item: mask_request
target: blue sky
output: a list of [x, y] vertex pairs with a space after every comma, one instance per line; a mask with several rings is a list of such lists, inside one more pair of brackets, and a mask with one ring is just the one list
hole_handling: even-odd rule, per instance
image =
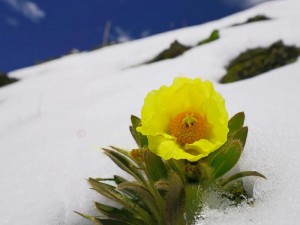
[[5, 72], [32, 65], [35, 61], [60, 56], [74, 48], [81, 50], [88, 50], [101, 44], [105, 25], [109, 20], [111, 24], [110, 41], [118, 40], [122, 41], [136, 39], [143, 37], [186, 26], [199, 24], [226, 16], [256, 4], [265, 0], [62, 0], [58, 1], [40, 0], [0, 0], [0, 70]]

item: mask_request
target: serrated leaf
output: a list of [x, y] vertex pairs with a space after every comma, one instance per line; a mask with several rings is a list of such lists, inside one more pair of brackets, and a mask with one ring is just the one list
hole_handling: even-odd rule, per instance
[[129, 127], [131, 133], [138, 146], [141, 148], [149, 146], [148, 145], [148, 141], [147, 137], [143, 135], [135, 129], [138, 127], [142, 125], [141, 122], [140, 118], [137, 117], [133, 115], [132, 114], [131, 119], [132, 126]]
[[225, 174], [226, 173], [235, 166], [239, 159], [241, 155], [242, 151], [242, 146], [240, 142], [236, 140], [232, 140], [222, 148], [222, 150], [214, 159], [211, 164], [211, 165], [214, 170], [214, 174], [215, 178], [217, 178]]
[[225, 186], [231, 182], [244, 177], [251, 176], [255, 176], [260, 177], [266, 179], [268, 179], [265, 176], [260, 173], [256, 171], [244, 171], [233, 175], [227, 179], [222, 181], [220, 184], [221, 186]]
[[155, 224], [160, 224], [161, 217], [157, 207], [155, 198], [154, 197], [151, 192], [141, 185], [133, 182], [124, 182], [119, 185], [118, 184], [118, 189], [124, 192], [129, 193], [134, 196], [141, 201], [140, 202], [139, 204], [143, 203], [141, 204], [146, 207], [148, 212], [152, 215], [153, 219], [155, 218], [156, 222]]
[[229, 130], [228, 135], [228, 137], [232, 136], [235, 132], [242, 128], [244, 123], [245, 117], [245, 116], [244, 112], [240, 112], [236, 114], [229, 120], [228, 125]]
[[165, 215], [165, 219], [166, 225], [181, 225], [185, 224], [184, 216], [185, 200], [185, 194], [184, 185], [182, 182], [181, 178], [174, 172], [170, 175], [170, 180], [169, 187], [168, 191], [166, 195]]
[[145, 225], [145, 224], [142, 220], [138, 218], [133, 214], [126, 210], [127, 209], [121, 208], [121, 209], [113, 207], [96, 202], [95, 203], [96, 209], [100, 211], [101, 213], [109, 218], [114, 219], [128, 223], [132, 225]]
[[157, 181], [162, 180], [166, 180], [168, 177], [168, 173], [166, 168], [165, 165], [160, 157], [153, 153], [149, 151], [144, 151], [144, 157], [148, 175], [150, 180], [154, 183]]

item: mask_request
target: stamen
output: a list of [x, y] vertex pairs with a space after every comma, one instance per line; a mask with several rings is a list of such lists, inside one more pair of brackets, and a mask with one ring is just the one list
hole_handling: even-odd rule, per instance
[[177, 143], [181, 144], [181, 145], [194, 143], [194, 142], [204, 138], [207, 132], [208, 125], [206, 120], [204, 117], [197, 113], [189, 112], [183, 112], [174, 117], [172, 121], [170, 122], [169, 127], [169, 133], [173, 136], [177, 138]]
[[192, 115], [188, 115], [183, 119], [182, 120], [182, 124], [185, 124], [186, 127], [190, 127], [194, 125], [197, 121], [197, 120], [194, 116], [194, 114], [190, 114]]

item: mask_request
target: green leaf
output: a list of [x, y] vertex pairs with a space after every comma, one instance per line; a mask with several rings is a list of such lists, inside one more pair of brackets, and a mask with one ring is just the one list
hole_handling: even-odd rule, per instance
[[138, 127], [142, 125], [141, 122], [140, 118], [137, 117], [133, 115], [132, 114], [131, 119], [132, 126], [129, 127], [131, 133], [138, 146], [141, 148], [149, 146], [148, 145], [148, 141], [147, 137], [143, 135], [135, 129]]
[[244, 171], [233, 175], [227, 179], [222, 181], [221, 181], [220, 185], [223, 186], [225, 186], [231, 182], [244, 177], [251, 176], [255, 176], [260, 177], [266, 179], [268, 179], [265, 176], [260, 173], [256, 171]]
[[169, 189], [166, 195], [165, 215], [165, 219], [166, 225], [181, 225], [185, 224], [184, 216], [185, 202], [185, 194], [184, 185], [180, 177], [174, 172], [170, 174], [170, 178]]
[[187, 179], [185, 175], [184, 175], [186, 171], [185, 172], [186, 166], [186, 161], [184, 160], [180, 160], [170, 159], [166, 161], [166, 162], [171, 169], [172, 170], [178, 174], [176, 175], [179, 175], [183, 183], [186, 183], [187, 181]]
[[99, 182], [92, 178], [89, 178], [89, 182], [93, 189], [102, 195], [121, 204], [123, 206], [129, 211], [134, 214], [138, 214], [141, 217], [146, 221], [151, 221], [151, 218], [147, 211], [146, 211], [136, 203], [131, 200], [133, 199], [130, 199], [116, 190], [113, 186], [103, 183]]
[[221, 150], [217, 156], [214, 159], [211, 164], [211, 165], [214, 170], [214, 174], [215, 178], [217, 178], [223, 175], [233, 168], [238, 161], [241, 155], [242, 149], [242, 144], [237, 140], [231, 140], [221, 148]]
[[228, 135], [228, 137], [232, 136], [235, 132], [242, 128], [244, 123], [245, 117], [245, 116], [244, 112], [240, 112], [236, 114], [229, 120], [228, 125], [229, 130]]
[[229, 137], [225, 144], [223, 144], [220, 148], [208, 155], [205, 159], [205, 161], [209, 164], [207, 165], [211, 165], [214, 160], [220, 155], [223, 154], [223, 153], [233, 141], [238, 141], [240, 142], [242, 146], [241, 150], [243, 150], [244, 146], [245, 146], [248, 132], [248, 127], [243, 127], [238, 130], [234, 132], [233, 136]]
[[199, 162], [198, 167], [199, 165], [200, 173], [200, 182], [203, 187], [207, 187], [214, 181], [215, 177], [214, 170], [211, 166], [204, 162]]
[[233, 201], [234, 205], [238, 205], [242, 203], [244, 201], [250, 198], [251, 198], [246, 191], [244, 187], [243, 182], [241, 179], [231, 182], [223, 188], [223, 196], [227, 198], [232, 201]]
[[144, 180], [143, 176], [137, 168], [137, 165], [133, 163], [133, 161], [129, 159], [129, 158], [118, 152], [107, 149], [102, 149], [104, 150], [106, 155], [120, 168], [137, 179], [139, 181], [143, 182]]
[[114, 190], [116, 189], [116, 187], [112, 185], [104, 183], [99, 180], [97, 179], [99, 178], [93, 179], [95, 178], [90, 178], [87, 180], [92, 187], [93, 188], [103, 188], [103, 185], [107, 188]]
[[141, 126], [141, 119], [136, 116], [132, 115], [131, 116], [131, 122], [133, 127], [136, 128], [139, 126]]
[[194, 224], [196, 221], [196, 216], [201, 210], [203, 206], [202, 204], [202, 200], [200, 186], [198, 185], [193, 185], [189, 184], [185, 186], [185, 191], [186, 197], [185, 202], [185, 214], [186, 224]]
[[145, 188], [141, 185], [133, 182], [124, 182], [119, 185], [118, 184], [118, 189], [121, 191], [128, 193], [134, 196], [138, 199], [140, 200], [140, 205], [147, 208], [147, 210], [152, 216], [156, 221], [156, 222], [152, 224], [160, 224], [161, 220], [160, 216], [156, 203], [155, 199], [151, 192]]
[[81, 212], [74, 211], [74, 212], [83, 217], [91, 221], [95, 222], [95, 217], [87, 215], [88, 214], [79, 213]]
[[132, 224], [124, 222], [119, 220], [107, 219], [101, 219], [95, 218], [95, 222], [99, 225], [132, 225]]
[[[125, 156], [130, 158], [130, 153], [127, 151], [113, 146], [109, 146], [110, 148], [116, 151]], [[105, 148], [101, 148], [104, 150], [105, 150]]]
[[126, 181], [127, 181], [127, 180], [120, 176], [116, 175], [114, 175], [114, 180], [117, 185], [118, 185]]
[[114, 219], [121, 221], [126, 222], [132, 225], [145, 225], [145, 224], [141, 218], [137, 218], [135, 215], [123, 208], [120, 209], [118, 208], [113, 207], [96, 202], [95, 203], [96, 209], [109, 218]]
[[211, 164], [216, 157], [222, 152], [225, 146], [228, 141], [227, 139], [227, 142], [220, 147], [216, 150], [208, 155], [207, 157], [202, 160], [204, 161], [205, 159], [205, 163], [206, 161], [208, 165], [212, 165]]
[[112, 178], [94, 178], [95, 180], [100, 181], [114, 181], [114, 179]]
[[234, 140], [238, 140], [242, 145], [242, 150], [244, 146], [245, 146], [248, 132], [248, 127], [242, 127], [242, 128], [235, 132], [231, 138], [232, 139]]
[[169, 181], [165, 180], [160, 180], [154, 183], [154, 185], [155, 189], [159, 192], [162, 197], [165, 196], [165, 195], [168, 190], [169, 185]]
[[201, 172], [202, 172], [200, 167], [199, 162], [191, 162], [187, 161], [184, 166], [184, 175], [187, 181], [187, 183], [200, 183], [201, 177]]
[[147, 150], [145, 150], [144, 153], [145, 162], [149, 179], [153, 182], [151, 183], [161, 180], [166, 180], [168, 177], [168, 173], [166, 168], [165, 165], [160, 157], [153, 153]]

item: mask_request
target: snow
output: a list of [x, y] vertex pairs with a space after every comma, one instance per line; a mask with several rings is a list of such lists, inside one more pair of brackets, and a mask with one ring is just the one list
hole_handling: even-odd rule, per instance
[[[10, 76], [20, 78], [19, 82], [0, 89], [0, 139], [2, 156], [0, 160], [0, 225], [69, 225], [87, 225], [91, 223], [72, 212], [77, 211], [93, 214], [92, 201], [102, 199], [90, 189], [86, 181], [87, 177], [109, 177], [117, 173], [123, 173], [110, 162], [99, 149], [112, 144], [127, 149], [136, 147], [128, 131], [130, 114], [140, 115], [144, 96], [151, 90], [171, 83], [175, 76], [199, 77], [213, 81], [217, 89], [225, 98], [230, 115], [243, 110], [246, 114], [246, 122], [249, 127], [249, 136], [245, 151], [240, 163], [241, 169], [256, 170], [267, 176], [268, 180], [247, 179], [248, 185], [254, 185], [254, 191], [257, 201], [253, 208], [245, 205], [225, 210], [209, 209], [205, 210], [206, 219], [197, 223], [201, 225], [270, 224], [299, 224], [300, 192], [298, 178], [300, 174], [300, 153], [298, 149], [300, 145], [300, 128], [299, 81], [300, 61], [251, 79], [224, 85], [217, 83], [225, 71], [224, 67], [229, 60], [248, 48], [260, 46], [267, 46], [281, 39], [287, 44], [300, 46], [299, 14], [300, 4], [298, 0], [281, 0], [265, 3], [245, 11], [220, 20], [201, 25], [173, 31], [131, 42], [104, 48], [96, 51], [72, 55], [43, 64], [11, 72]], [[146, 65], [137, 66], [153, 57], [176, 39], [187, 45], [194, 45], [209, 35], [213, 29], [220, 29], [221, 38], [210, 44], [194, 48], [177, 58]], [[258, 14], [264, 14], [274, 20], [233, 27], [229, 26], [238, 23]]]

